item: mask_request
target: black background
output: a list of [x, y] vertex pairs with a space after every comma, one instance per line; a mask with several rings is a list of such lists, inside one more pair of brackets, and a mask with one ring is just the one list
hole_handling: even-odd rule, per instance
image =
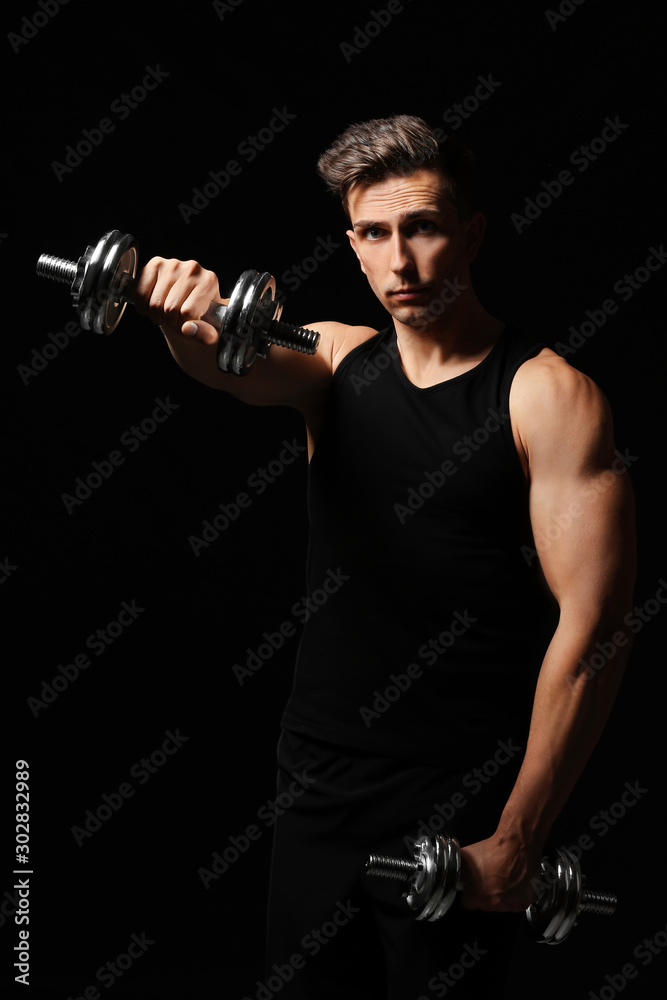
[[[2, 866], [2, 983], [13, 986], [12, 845], [14, 760], [29, 760], [31, 780], [30, 986], [22, 995], [74, 998], [96, 984], [104, 997], [256, 997], [271, 837], [256, 812], [274, 796], [274, 749], [298, 640], [291, 638], [241, 687], [231, 668], [289, 619], [304, 590], [306, 460], [302, 454], [261, 496], [248, 490], [248, 477], [278, 457], [285, 441], [305, 442], [300, 420], [289, 410], [246, 407], [187, 378], [173, 362], [157, 330], [130, 310], [112, 338], [83, 334], [41, 354], [75, 317], [64, 288], [34, 278], [35, 259], [44, 251], [75, 258], [110, 227], [136, 234], [143, 261], [155, 254], [196, 259], [217, 272], [225, 295], [243, 268], [269, 269], [278, 278], [310, 255], [321, 237], [340, 246], [288, 297], [284, 318], [304, 323], [328, 319], [379, 326], [384, 321], [346, 244], [344, 219], [313, 171], [317, 155], [350, 122], [393, 113], [417, 113], [476, 150], [489, 230], [473, 274], [478, 295], [490, 311], [559, 345], [610, 297], [619, 309], [568, 358], [602, 387], [615, 410], [617, 447], [632, 456], [640, 548], [636, 605], [654, 600], [667, 573], [663, 540], [664, 274], [658, 270], [624, 302], [614, 284], [640, 267], [665, 238], [661, 4], [569, 3], [553, 25], [541, 4], [403, 2], [380, 33], [358, 34], [382, 3], [311, 7], [283, 2], [88, 4], [73, 0], [48, 18], [35, 1], [3, 8], [3, 197], [0, 250], [4, 310], [2, 608], [6, 688], [3, 825], [10, 835]], [[646, 965], [632, 952], [645, 938], [666, 942], [662, 843], [664, 611], [657, 611], [638, 631], [627, 680], [607, 731], [553, 836], [555, 847], [588, 833], [594, 844], [582, 860], [591, 883], [617, 892], [622, 902], [613, 919], [587, 918], [563, 947], [523, 946], [517, 958], [511, 997], [612, 996], [623, 965], [635, 965], [624, 996], [652, 998], [667, 969], [664, 952]], [[262, 829], [260, 839], [206, 890], [198, 872], [253, 822]], [[245, 489], [253, 504], [196, 556], [188, 539]], [[575, 182], [518, 233], [511, 217], [568, 166]], [[135, 793], [79, 847], [71, 830], [128, 780]], [[142, 933], [154, 943], [108, 991], [95, 974]], [[144, 610], [100, 656], [86, 649], [86, 640], [132, 602]], [[600, 135], [607, 117], [628, 126], [582, 173], [568, 162], [572, 152]], [[242, 172], [186, 222], [181, 208], [233, 158]], [[177, 729], [187, 740], [143, 785], [129, 772]], [[62, 498], [116, 450], [125, 460], [69, 512]], [[30, 705], [76, 656], [88, 652], [91, 664], [35, 714]], [[238, 147], [270, 123], [276, 108], [295, 116], [251, 162]], [[499, 86], [455, 129], [442, 118], [490, 75]], [[53, 168], [106, 117], [115, 127], [66, 174]], [[169, 400], [174, 412], [132, 452], [125, 432], [150, 417], [159, 400]], [[141, 84], [148, 67], [161, 68], [164, 80], [121, 119], [115, 102]], [[645, 790], [631, 808], [619, 807], [626, 781]], [[602, 836], [596, 816], [614, 806], [615, 821]]]

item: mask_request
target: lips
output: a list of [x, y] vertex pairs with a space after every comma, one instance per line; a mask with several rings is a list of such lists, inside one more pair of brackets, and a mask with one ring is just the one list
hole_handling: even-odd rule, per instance
[[425, 294], [426, 290], [427, 289], [419, 287], [413, 288], [400, 289], [390, 293], [390, 295], [400, 301], [409, 301]]

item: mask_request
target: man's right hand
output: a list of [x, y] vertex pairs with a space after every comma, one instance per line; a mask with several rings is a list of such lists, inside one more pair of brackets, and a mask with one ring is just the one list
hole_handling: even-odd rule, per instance
[[199, 318], [206, 313], [211, 301], [226, 302], [220, 295], [218, 279], [215, 273], [205, 269], [195, 260], [184, 261], [154, 257], [144, 267], [139, 277], [135, 292], [135, 305], [138, 312], [149, 317], [152, 322], [160, 328], [168, 339], [182, 335], [209, 345], [217, 344], [219, 330]]

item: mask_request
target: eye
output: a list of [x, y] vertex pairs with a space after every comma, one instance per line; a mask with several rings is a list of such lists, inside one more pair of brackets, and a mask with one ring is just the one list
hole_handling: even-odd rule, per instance
[[413, 228], [420, 233], [429, 233], [435, 231], [435, 224], [433, 221], [426, 219], [422, 219], [416, 221]]
[[362, 234], [364, 238], [373, 241], [378, 239], [383, 231], [378, 227], [369, 227], [364, 230]]

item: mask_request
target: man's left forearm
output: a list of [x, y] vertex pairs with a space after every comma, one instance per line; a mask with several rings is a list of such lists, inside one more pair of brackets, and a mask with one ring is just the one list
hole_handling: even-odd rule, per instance
[[593, 673], [580, 665], [589, 663], [599, 641], [606, 642], [619, 630], [617, 621], [608, 617], [604, 626], [583, 629], [581, 621], [570, 623], [563, 615], [545, 656], [535, 694], [529, 737], [523, 764], [499, 822], [496, 837], [509, 838], [531, 847], [531, 852], [541, 852], [553, 824], [569, 797], [602, 733], [617, 694], [630, 650], [630, 640], [621, 646], [614, 644], [615, 654]]

